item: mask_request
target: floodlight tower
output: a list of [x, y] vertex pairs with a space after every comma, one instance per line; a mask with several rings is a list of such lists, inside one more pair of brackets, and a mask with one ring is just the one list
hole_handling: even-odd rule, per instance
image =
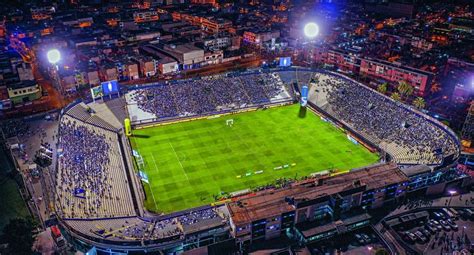
[[61, 58], [61, 54], [60, 54], [59, 50], [55, 49], [52, 49], [48, 51], [47, 54], [48, 61], [53, 65], [55, 65], [59, 62]]
[[310, 56], [311, 60], [310, 63], [312, 66], [313, 62], [313, 54], [312, 52], [313, 48], [312, 48], [314, 41], [319, 34], [320, 30], [318, 24], [317, 24], [314, 22], [308, 22], [304, 27], [304, 34], [307, 40], [309, 40], [310, 50]]
[[[474, 147], [474, 100], [470, 105], [469, 110], [468, 108], [468, 113], [464, 122], [461, 134], [461, 138], [464, 144], [468, 147]], [[474, 81], [473, 84], [474, 86]]]
[[[303, 29], [304, 37], [310, 42], [308, 43], [310, 50], [309, 48], [310, 56], [310, 63], [311, 67], [313, 63], [312, 49], [314, 40], [319, 34], [320, 30], [318, 24], [314, 22], [310, 22], [306, 24]], [[298, 84], [299, 82], [298, 77], [297, 68], [295, 69], [296, 73], [296, 80]], [[306, 83], [304, 84], [309, 84], [309, 79], [308, 81], [303, 81]]]
[[61, 93], [60, 98], [62, 97], [63, 92], [60, 80], [58, 69], [58, 63], [61, 59], [61, 54], [59, 50], [57, 49], [50, 49], [47, 53], [47, 58], [49, 62], [52, 66], [53, 82], [53, 86]]

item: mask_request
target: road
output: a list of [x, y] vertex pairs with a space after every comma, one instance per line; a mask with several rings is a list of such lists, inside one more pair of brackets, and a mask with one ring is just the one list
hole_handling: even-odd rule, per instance
[[43, 90], [47, 91], [49, 97], [49, 101], [48, 104], [50, 109], [59, 109], [66, 105], [68, 105], [67, 104], [69, 100], [64, 99], [62, 95], [55, 89], [51, 81], [50, 80], [45, 78], [39, 69], [38, 65], [36, 62], [31, 64], [33, 73], [35, 79], [38, 83], [43, 89]]

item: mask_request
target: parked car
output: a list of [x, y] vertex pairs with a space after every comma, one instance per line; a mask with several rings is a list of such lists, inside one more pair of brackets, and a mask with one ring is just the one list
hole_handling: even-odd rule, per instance
[[354, 235], [357, 240], [358, 243], [362, 245], [365, 244], [365, 241], [363, 237], [359, 234], [356, 234]]
[[443, 229], [438, 221], [434, 220], [430, 220], [430, 223], [434, 225], [433, 226], [437, 228], [439, 232], [440, 231]]
[[453, 220], [449, 219], [446, 221], [447, 223], [451, 228], [452, 229], [454, 230], [458, 230], [458, 226]]
[[434, 211], [433, 214], [435, 219], [440, 220], [442, 219], [443, 220], [447, 219], [446, 218], [446, 216], [442, 213]]
[[439, 222], [442, 228], [446, 231], [450, 231], [451, 229], [449, 225], [448, 225], [446, 221], [442, 220], [439, 221], [441, 222]]
[[415, 235], [417, 240], [421, 243], [425, 243], [427, 240], [427, 238], [421, 233], [423, 232], [417, 231], [413, 234]]
[[442, 214], [443, 214], [448, 218], [446, 219], [452, 218], [456, 217], [455, 216], [451, 211], [446, 208], [443, 208], [442, 210]]
[[458, 209], [458, 213], [459, 217], [463, 219], [464, 220], [468, 219], [467, 218], [467, 214], [466, 211], [465, 211], [462, 209]]
[[454, 219], [458, 220], [459, 218], [459, 214], [457, 210], [453, 208], [449, 208], [448, 210], [454, 215]]
[[428, 230], [424, 228], [420, 228], [419, 231], [422, 232], [423, 235], [428, 238], [431, 236], [431, 232]]
[[438, 230], [432, 223], [428, 222], [425, 226], [425, 230], [426, 228], [429, 232], [430, 231], [431, 234], [433, 234], [439, 231], [440, 230], [442, 229], [440, 229]]
[[474, 212], [470, 209], [467, 208], [463, 209], [465, 213], [467, 219], [473, 219], [474, 215]]
[[404, 231], [403, 237], [405, 240], [413, 243], [416, 242], [417, 239], [415, 235], [412, 233], [408, 231], [406, 231], [405, 233]]
[[370, 243], [371, 241], [371, 239], [367, 234], [363, 233], [361, 235], [366, 243]]

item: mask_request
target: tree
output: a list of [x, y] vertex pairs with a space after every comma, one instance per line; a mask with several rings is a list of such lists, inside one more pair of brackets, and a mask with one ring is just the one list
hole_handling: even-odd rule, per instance
[[413, 100], [413, 104], [416, 108], [421, 109], [423, 109], [424, 108], [426, 104], [424, 98], [420, 97], [418, 97]]
[[392, 92], [391, 98], [397, 101], [400, 101], [401, 99], [401, 97], [399, 93], [398, 92], [394, 92], [393, 94]]
[[34, 240], [32, 234], [32, 232], [36, 225], [31, 218], [17, 218], [12, 220], [3, 228], [4, 239], [8, 245], [9, 252], [12, 254], [17, 254], [24, 255], [32, 254], [32, 245]]
[[383, 83], [381, 84], [377, 87], [377, 91], [381, 93], [381, 94], [385, 94], [387, 90], [387, 83]]
[[414, 88], [410, 84], [405, 81], [400, 81], [398, 86], [397, 89], [401, 96], [404, 97], [408, 97], [412, 95], [414, 91]]
[[389, 252], [382, 248], [378, 249], [377, 249], [375, 253], [375, 255], [389, 255]]
[[430, 90], [431, 93], [436, 93], [441, 91], [442, 89], [439, 83], [433, 83]]

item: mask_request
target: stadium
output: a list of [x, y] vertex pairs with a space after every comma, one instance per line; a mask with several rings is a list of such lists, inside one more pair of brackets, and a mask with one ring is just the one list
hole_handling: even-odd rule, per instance
[[[395, 199], [408, 192], [410, 180], [401, 170], [421, 165], [437, 170], [453, 164], [460, 155], [460, 144], [455, 134], [443, 124], [419, 111], [385, 96], [343, 75], [322, 70], [298, 68], [257, 70], [124, 88], [120, 89], [116, 83], [103, 89], [101, 98], [90, 102], [76, 102], [61, 111], [56, 172], [56, 212], [62, 227], [80, 244], [111, 252], [158, 251], [172, 253], [208, 246], [218, 250], [228, 246], [229, 242], [242, 244], [263, 237], [257, 233], [256, 221], [278, 217], [278, 227], [262, 230], [265, 239], [279, 235], [299, 222], [305, 222], [299, 215], [300, 208], [315, 206], [309, 202], [333, 194], [345, 195], [349, 183], [362, 198], [368, 191], [391, 187], [397, 190], [390, 199]], [[366, 208], [381, 206], [385, 201], [366, 203], [361, 198], [357, 205]]]

